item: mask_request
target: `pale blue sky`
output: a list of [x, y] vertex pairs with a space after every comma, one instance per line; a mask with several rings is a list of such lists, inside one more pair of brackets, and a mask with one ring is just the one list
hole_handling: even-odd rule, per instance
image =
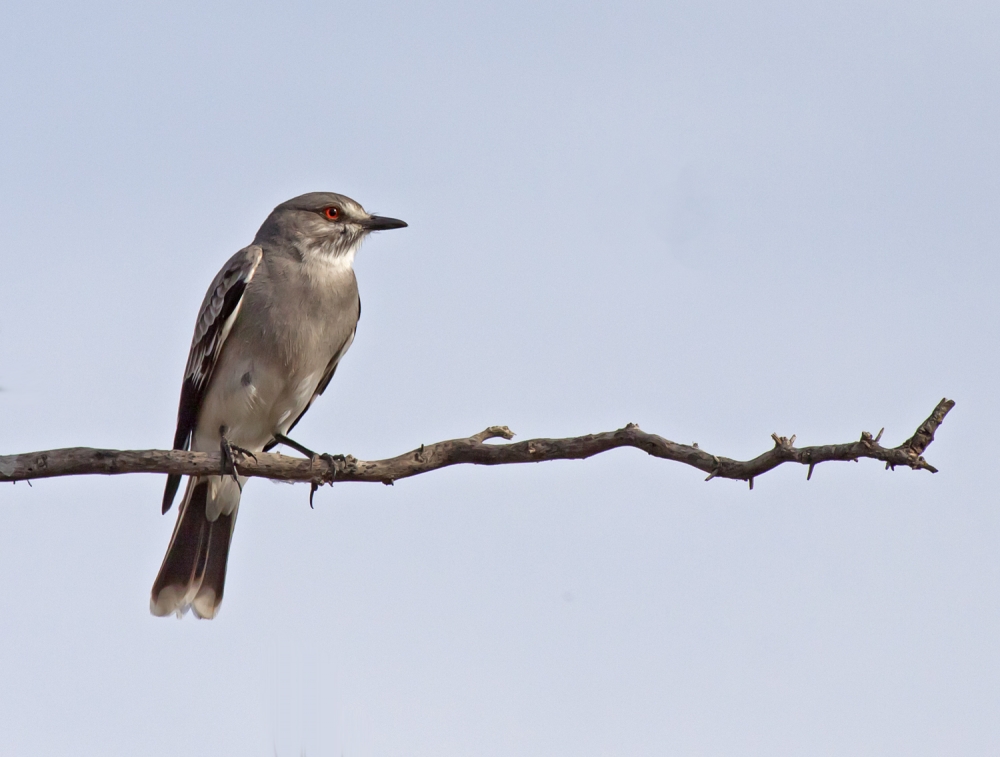
[[847, 441], [884, 426], [889, 444], [904, 440], [944, 395], [959, 401], [927, 455], [941, 473], [887, 472], [871, 461], [772, 472], [748, 488], [625, 449], [584, 462], [434, 472], [393, 486], [344, 485], [320, 491], [310, 511], [307, 488], [252, 481], [244, 494], [221, 615], [211, 622], [151, 618], [147, 598], [174, 521], [158, 513], [163, 476], [76, 478], [0, 487], [0, 755], [656, 755], [993, 754], [1000, 748], [1000, 516], [994, 479], [1000, 219], [1000, 11], [995, 3], [418, 3], [152, 4], [55, 2], [5, 7], [0, 24], [0, 226], [5, 234], [0, 305], [0, 453], [69, 446], [168, 447], [194, 317], [211, 277], [280, 201], [311, 190], [339, 191], [411, 227], [368, 240], [356, 263], [364, 309], [356, 340], [327, 393], [296, 430], [303, 444], [372, 459], [505, 423], [524, 438], [610, 430], [628, 423], [735, 458], [763, 452], [773, 430], [807, 444]]

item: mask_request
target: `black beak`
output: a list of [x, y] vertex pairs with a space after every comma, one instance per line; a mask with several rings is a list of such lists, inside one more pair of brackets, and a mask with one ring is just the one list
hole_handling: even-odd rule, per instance
[[366, 230], [371, 231], [389, 230], [394, 229], [408, 227], [407, 223], [398, 219], [374, 215], [371, 216], [361, 224]]

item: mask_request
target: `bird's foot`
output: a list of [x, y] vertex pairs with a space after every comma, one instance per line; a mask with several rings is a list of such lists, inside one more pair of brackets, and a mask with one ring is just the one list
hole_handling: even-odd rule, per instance
[[223, 434], [220, 438], [220, 450], [222, 455], [221, 476], [232, 476], [233, 480], [240, 484], [236, 469], [235, 455], [237, 454], [244, 458], [250, 457], [257, 463], [257, 459], [254, 453], [247, 449], [231, 443]]
[[310, 508], [313, 508], [313, 497], [318, 488], [325, 483], [332, 484], [348, 461], [347, 457], [341, 454], [331, 455], [327, 453], [317, 453], [283, 434], [275, 433], [273, 438], [276, 442], [291, 448], [308, 457], [312, 463], [320, 459], [328, 465], [329, 474], [315, 479], [311, 483], [309, 499]]
[[327, 453], [324, 453], [318, 456], [318, 457], [333, 466], [335, 474], [339, 467], [339, 466], [347, 463], [347, 456], [340, 454], [331, 455]]
[[323, 482], [332, 484], [342, 467], [347, 465], [347, 456], [340, 454], [331, 455], [327, 453], [323, 453], [318, 455], [313, 454], [310, 458], [312, 462], [317, 459], [323, 460], [330, 466], [331, 474], [328, 480], [312, 480], [311, 485], [309, 499], [310, 508], [313, 509], [313, 496]]

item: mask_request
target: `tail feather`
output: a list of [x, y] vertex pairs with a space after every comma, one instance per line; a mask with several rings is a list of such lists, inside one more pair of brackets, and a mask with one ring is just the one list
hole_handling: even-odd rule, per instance
[[182, 501], [173, 535], [151, 593], [150, 609], [153, 615], [163, 616], [175, 613], [179, 616], [191, 608], [199, 618], [213, 618], [222, 602], [229, 548], [238, 508], [238, 501], [228, 514], [220, 514], [213, 520], [208, 519], [211, 510], [216, 509], [209, 500], [214, 489], [207, 478], [191, 478]]
[[162, 502], [162, 507], [161, 512], [165, 514], [171, 507], [182, 477], [180, 475], [170, 474], [167, 479]]

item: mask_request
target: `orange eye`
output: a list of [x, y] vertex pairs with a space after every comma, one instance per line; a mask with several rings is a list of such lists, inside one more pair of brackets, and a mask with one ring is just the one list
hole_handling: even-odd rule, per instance
[[340, 218], [341, 212], [339, 208], [335, 206], [327, 207], [323, 212], [326, 218], [330, 220], [336, 220]]

